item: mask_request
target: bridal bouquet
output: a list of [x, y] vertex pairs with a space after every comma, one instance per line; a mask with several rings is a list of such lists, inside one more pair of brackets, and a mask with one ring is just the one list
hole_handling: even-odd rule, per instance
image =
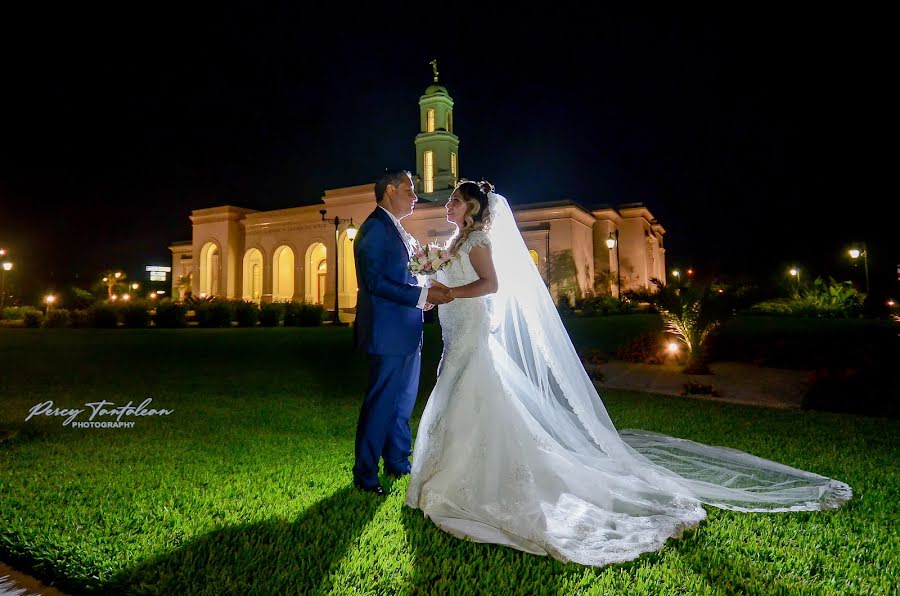
[[434, 275], [448, 263], [450, 259], [450, 253], [437, 244], [431, 243], [425, 246], [419, 246], [413, 254], [408, 265], [408, 270], [414, 275]]

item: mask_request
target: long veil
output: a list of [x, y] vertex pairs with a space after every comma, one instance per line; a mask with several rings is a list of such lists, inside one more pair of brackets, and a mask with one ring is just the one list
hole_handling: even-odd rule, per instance
[[491, 220], [489, 234], [500, 288], [494, 296], [491, 323], [491, 335], [502, 347], [509, 361], [522, 371], [536, 391], [526, 391], [517, 397], [548, 434], [585, 465], [608, 467], [610, 461], [652, 485], [712, 506], [739, 511], [781, 511], [818, 510], [838, 507], [852, 497], [852, 489], [844, 483], [728, 448], [711, 446], [647, 431], [633, 430], [617, 431], [610, 418], [596, 389], [583, 367], [542, 278], [526, 247], [505, 196], [489, 193]]

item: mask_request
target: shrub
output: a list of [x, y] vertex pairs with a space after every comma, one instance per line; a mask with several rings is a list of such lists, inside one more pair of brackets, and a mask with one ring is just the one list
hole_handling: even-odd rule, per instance
[[245, 327], [255, 327], [259, 319], [260, 311], [256, 303], [251, 301], [241, 301], [234, 301], [234, 316], [238, 326]]
[[87, 311], [91, 326], [95, 328], [116, 328], [118, 324], [119, 313], [115, 306], [107, 302], [99, 302], [91, 306]]
[[616, 355], [618, 359], [630, 362], [647, 363], [652, 363], [657, 364], [662, 362], [663, 346], [658, 332], [645, 333], [627, 342], [618, 348]]
[[25, 311], [23, 318], [25, 327], [30, 328], [36, 328], [41, 326], [44, 318], [43, 313], [37, 309], [32, 308]]
[[157, 302], [153, 320], [158, 328], [171, 328], [184, 327], [186, 324], [186, 319], [187, 309], [185, 305], [174, 301], [168, 297]]
[[289, 302], [285, 304], [284, 317], [284, 326], [299, 326], [308, 327], [321, 325], [323, 316], [325, 311], [323, 305], [306, 302], [301, 303], [293, 302]]
[[65, 291], [63, 299], [64, 303], [74, 309], [87, 309], [97, 301], [96, 296], [90, 292], [76, 286], [70, 286], [68, 290]]
[[268, 327], [278, 326], [284, 314], [285, 307], [285, 303], [268, 303], [261, 307], [259, 315], [259, 321], [261, 326]]
[[633, 310], [633, 304], [624, 295], [621, 301], [616, 297], [600, 294], [602, 295], [589, 296], [582, 299], [576, 300], [575, 306], [576, 312], [579, 316], [587, 317], [599, 315], [606, 316], [612, 314], [630, 314]]
[[71, 323], [69, 310], [61, 308], [50, 310], [50, 311], [43, 322], [43, 326], [49, 328], [61, 328], [68, 327]]
[[150, 323], [151, 318], [147, 304], [142, 301], [137, 300], [130, 301], [122, 305], [121, 309], [124, 326], [130, 328], [146, 328]]
[[230, 301], [222, 299], [215, 299], [210, 301], [198, 303], [195, 308], [197, 322], [200, 327], [214, 328], [225, 327], [230, 327], [233, 316], [233, 308]]
[[70, 312], [70, 323], [73, 328], [87, 328], [91, 326], [91, 322], [88, 311], [87, 309], [75, 309]]
[[34, 307], [26, 306], [20, 307], [7, 307], [3, 309], [0, 319], [11, 320], [23, 320], [26, 312], [33, 310], [37, 310]]
[[750, 308], [750, 313], [774, 315], [787, 315], [813, 317], [844, 318], [860, 315], [863, 311], [864, 301], [866, 296], [855, 289], [851, 282], [838, 282], [831, 278], [826, 281], [821, 278], [816, 278], [811, 287], [802, 288], [790, 298], [766, 301], [755, 305]]

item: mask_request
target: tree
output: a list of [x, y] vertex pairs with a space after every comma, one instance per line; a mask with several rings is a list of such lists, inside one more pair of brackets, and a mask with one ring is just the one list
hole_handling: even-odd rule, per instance
[[179, 276], [173, 285], [175, 290], [179, 293], [179, 299], [184, 299], [186, 294], [190, 292], [192, 288], [192, 279], [191, 274], [184, 276]]
[[568, 249], [549, 253], [547, 263], [548, 278], [552, 288], [556, 289], [558, 298], [564, 295], [572, 295], [576, 299], [581, 297], [581, 289], [577, 282], [577, 269], [572, 250]]
[[112, 300], [116, 287], [125, 283], [126, 275], [120, 271], [109, 271], [103, 275], [102, 282], [106, 285], [108, 292], [108, 298]]
[[733, 315], [736, 300], [741, 293], [720, 288], [714, 288], [710, 285], [692, 285], [689, 281], [664, 284], [654, 277], [651, 281], [658, 291], [650, 297], [653, 304], [662, 316], [667, 330], [681, 340], [685, 345], [689, 354], [688, 369], [701, 370], [706, 369], [706, 345], [708, 337]]

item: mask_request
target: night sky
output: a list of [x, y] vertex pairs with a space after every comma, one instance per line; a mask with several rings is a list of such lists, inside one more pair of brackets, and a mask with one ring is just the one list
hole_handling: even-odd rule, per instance
[[0, 42], [2, 69], [0, 152], [0, 246], [9, 249], [24, 291], [41, 292], [80, 280], [84, 286], [106, 268], [122, 268], [135, 278], [147, 264], [170, 264], [169, 242], [191, 239], [190, 210], [224, 204], [267, 210], [318, 202], [325, 189], [369, 183], [385, 165], [415, 169], [413, 140], [418, 131], [418, 98], [431, 81], [430, 59], [438, 58], [441, 81], [455, 100], [454, 127], [460, 138], [460, 174], [489, 179], [514, 203], [572, 199], [587, 207], [643, 201], [665, 226], [669, 266], [692, 266], [703, 274], [776, 278], [793, 262], [808, 272], [862, 281], [843, 256], [849, 242], [867, 239], [874, 286], [894, 291], [898, 249], [890, 231], [897, 216], [895, 185], [880, 182], [894, 166], [895, 148], [885, 152], [877, 143], [895, 138], [886, 125], [890, 74], [884, 17], [834, 13], [661, 15], [655, 18], [569, 16], [571, 23], [480, 21], [461, 15], [460, 24], [422, 30], [412, 16], [372, 18], [364, 29], [316, 18], [298, 5], [292, 12], [250, 13], [222, 8], [194, 14], [157, 9], [60, 13], [44, 6], [30, 14], [5, 14]]

